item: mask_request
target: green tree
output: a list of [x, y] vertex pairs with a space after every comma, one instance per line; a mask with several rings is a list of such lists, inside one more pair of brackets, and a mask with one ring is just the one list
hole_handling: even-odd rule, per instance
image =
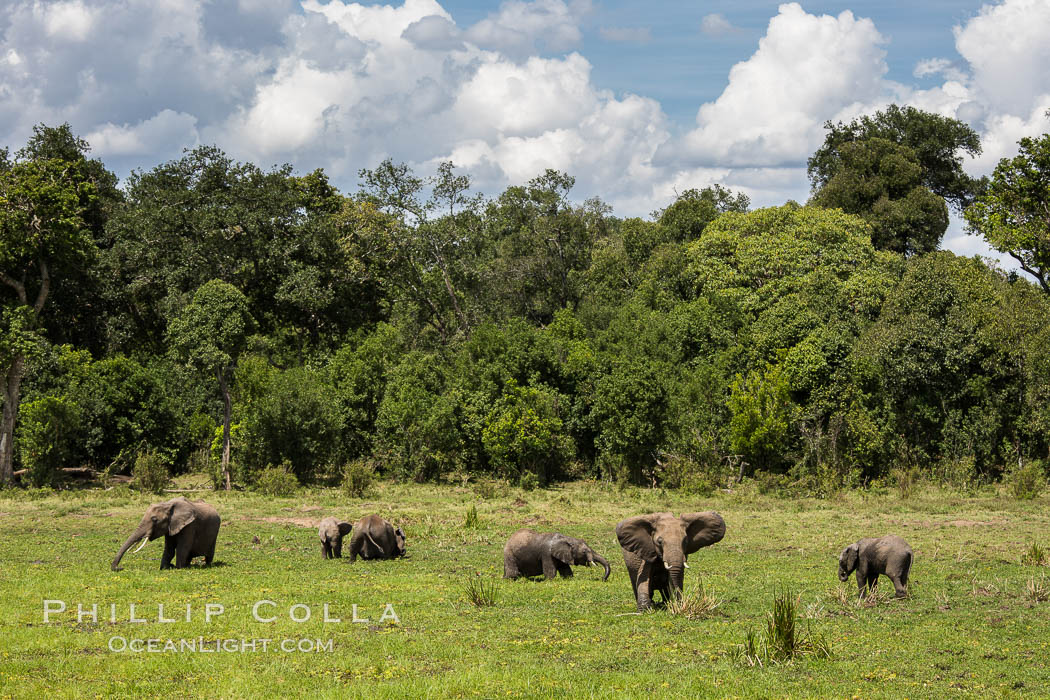
[[168, 337], [176, 357], [201, 373], [216, 377], [223, 400], [223, 446], [221, 467], [226, 490], [231, 488], [229, 465], [231, 409], [230, 387], [238, 360], [255, 326], [248, 300], [236, 287], [220, 280], [210, 280], [197, 290], [192, 300], [171, 323], [168, 330]]
[[767, 365], [763, 371], [751, 373], [747, 377], [738, 374], [732, 385], [728, 405], [731, 415], [728, 428], [731, 448], [746, 459], [753, 468], [772, 470], [781, 468], [787, 460], [787, 453], [793, 433], [793, 423], [797, 415], [797, 407], [791, 402], [787, 378], [779, 365]]
[[17, 157], [13, 163], [6, 160], [0, 175], [0, 280], [7, 289], [7, 294], [0, 298], [0, 321], [4, 335], [0, 342], [0, 387], [2, 391], [3, 409], [0, 425], [0, 483], [11, 483], [13, 470], [14, 432], [27, 353], [32, 344], [31, 336], [39, 327], [41, 316], [52, 286], [52, 271], [88, 264], [95, 252], [95, 245], [83, 215], [96, 198], [96, 188], [86, 176], [83, 159], [72, 161], [55, 158], [39, 159], [28, 158], [24, 154]]
[[562, 415], [568, 408], [566, 398], [545, 387], [522, 387], [512, 380], [508, 384], [501, 399], [487, 417], [482, 434], [483, 445], [495, 469], [504, 475], [520, 478], [527, 473], [535, 474], [541, 484], [545, 484], [563, 469], [573, 455], [573, 441], [564, 430]]
[[880, 137], [870, 137], [863, 140], [841, 143], [833, 173], [815, 192], [810, 203], [821, 207], [838, 208], [847, 213], [859, 215], [872, 225], [872, 242], [875, 247], [908, 255], [935, 250], [948, 226], [948, 212], [945, 200], [928, 189], [924, 184], [923, 169], [915, 150]]
[[979, 136], [972, 128], [958, 120], [931, 113], [909, 106], [902, 107], [893, 104], [883, 111], [863, 116], [848, 123], [826, 123], [827, 134], [824, 143], [808, 160], [808, 173], [815, 191], [827, 185], [841, 170], [842, 149], [847, 144], [877, 138], [889, 141], [910, 150], [919, 164], [922, 173], [921, 184], [933, 193], [945, 199], [957, 210], [962, 211], [980, 192], [984, 182], [969, 176], [963, 171], [960, 151], [972, 156], [980, 155], [981, 149]]
[[750, 205], [750, 199], [746, 194], [733, 192], [716, 184], [699, 190], [692, 188], [677, 196], [676, 201], [662, 211], [654, 212], [660, 226], [668, 232], [670, 241], [683, 242], [699, 238], [705, 226], [726, 211], [746, 212]]
[[965, 213], [970, 233], [981, 234], [993, 248], [1014, 258], [1023, 270], [1035, 278], [1045, 293], [1050, 293], [1050, 134], [1045, 134], [1039, 138], [1022, 138], [1019, 142], [1019, 154], [1011, 159], [1002, 158], [995, 170], [987, 190]]

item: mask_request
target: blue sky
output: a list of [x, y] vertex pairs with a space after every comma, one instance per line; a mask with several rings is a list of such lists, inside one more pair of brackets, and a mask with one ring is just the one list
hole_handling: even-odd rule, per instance
[[[199, 144], [216, 144], [236, 158], [267, 166], [287, 162], [304, 172], [322, 166], [345, 191], [357, 187], [357, 171], [390, 156], [426, 176], [447, 159], [472, 175], [478, 189], [491, 195], [553, 167], [577, 176], [576, 198], [600, 196], [620, 215], [648, 215], [685, 189], [719, 183], [747, 193], [758, 207], [809, 196], [804, 161], [822, 141], [825, 120], [849, 120], [897, 101], [963, 120], [980, 132], [986, 152], [964, 166], [975, 175], [990, 172], [999, 158], [1015, 154], [1017, 138], [1050, 131], [1050, 41], [1050, 3], [1045, 0], [822, 2], [559, 0], [412, 0], [359, 4], [335, 0], [8, 0], [0, 5], [0, 144], [19, 147], [37, 123], [69, 123], [119, 175], [153, 166]], [[943, 245], [960, 253], [987, 252], [981, 242], [964, 234], [956, 221]]]

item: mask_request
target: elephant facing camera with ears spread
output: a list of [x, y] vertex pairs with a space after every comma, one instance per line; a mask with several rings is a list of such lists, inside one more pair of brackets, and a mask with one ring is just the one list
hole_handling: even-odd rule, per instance
[[352, 535], [350, 545], [350, 559], [353, 563], [359, 555], [364, 559], [392, 559], [405, 556], [406, 544], [405, 533], [400, 527], [396, 527], [378, 515], [373, 514], [362, 518], [352, 524]]
[[653, 596], [658, 590], [665, 604], [675, 595], [681, 595], [687, 556], [702, 548], [712, 545], [723, 539], [725, 532], [725, 521], [717, 512], [686, 513], [677, 518], [671, 513], [657, 513], [638, 516], [623, 520], [616, 527], [617, 538], [621, 546], [639, 611], [644, 611], [654, 606]]
[[552, 579], [558, 574], [565, 578], [574, 576], [570, 566], [577, 565], [591, 566], [595, 562], [604, 568], [603, 582], [608, 579], [610, 568], [608, 561], [596, 553], [581, 539], [566, 536], [559, 533], [538, 533], [528, 529], [521, 529], [512, 534], [504, 548], [504, 578], [513, 580], [523, 576], [544, 576], [548, 579]]
[[218, 512], [211, 506], [203, 502], [191, 502], [182, 496], [168, 501], [150, 505], [137, 527], [123, 544], [111, 564], [111, 570], [117, 571], [122, 558], [129, 548], [141, 540], [140, 550], [148, 542], [164, 536], [164, 548], [161, 558], [161, 570], [171, 568], [173, 557], [175, 561], [175, 568], [185, 568], [192, 558], [203, 556], [207, 565], [212, 563], [220, 520]]

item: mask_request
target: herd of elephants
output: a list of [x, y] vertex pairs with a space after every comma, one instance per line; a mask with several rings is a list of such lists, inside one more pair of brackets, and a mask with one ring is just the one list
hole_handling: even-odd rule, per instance
[[[630, 577], [639, 612], [654, 607], [653, 594], [660, 592], [663, 603], [682, 592], [687, 555], [723, 540], [726, 524], [718, 512], [708, 511], [677, 516], [670, 513], [653, 513], [627, 518], [616, 525], [616, 533]], [[204, 557], [206, 565], [212, 563], [221, 517], [213, 506], [181, 497], [150, 505], [135, 531], [127, 538], [110, 566], [117, 571], [122, 557], [132, 545], [165, 537], [160, 569], [171, 568], [173, 557], [176, 569], [186, 567], [194, 557]], [[609, 577], [610, 564], [580, 539], [556, 533], [539, 533], [522, 528], [510, 536], [503, 550], [504, 578], [572, 576], [571, 566], [599, 564], [605, 568], [604, 581]], [[898, 597], [905, 597], [913, 555], [910, 547], [901, 537], [890, 536], [862, 539], [844, 548], [839, 559], [839, 577], [844, 583], [855, 570], [860, 597], [875, 587], [880, 574], [891, 579]], [[328, 517], [321, 521], [318, 534], [325, 559], [341, 557], [343, 538], [350, 534], [350, 559], [390, 559], [402, 557], [406, 551], [405, 532], [378, 515], [369, 515], [351, 523]]]

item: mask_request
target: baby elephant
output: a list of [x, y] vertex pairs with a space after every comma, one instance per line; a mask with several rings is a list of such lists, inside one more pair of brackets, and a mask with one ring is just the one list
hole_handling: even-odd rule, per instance
[[878, 538], [866, 538], [850, 545], [843, 550], [839, 560], [839, 579], [844, 583], [855, 569], [860, 598], [864, 598], [866, 588], [874, 590], [880, 574], [884, 574], [893, 582], [898, 599], [907, 595], [907, 584], [913, 557], [912, 550], [905, 540], [895, 535], [889, 535]]
[[344, 521], [340, 521], [333, 517], [327, 517], [321, 521], [318, 534], [321, 543], [323, 559], [341, 558], [343, 537], [351, 532], [352, 524]]
[[604, 567], [603, 581], [607, 580], [610, 573], [609, 562], [594, 551], [581, 539], [568, 537], [558, 533], [537, 533], [525, 528], [512, 534], [504, 548], [504, 578], [515, 579], [521, 576], [537, 576], [542, 574], [548, 579], [554, 578], [557, 573], [564, 577], [573, 577], [571, 565], [591, 565], [596, 562]]
[[352, 525], [353, 534], [350, 544], [350, 559], [353, 563], [358, 556], [367, 559], [392, 559], [404, 556], [406, 549], [405, 532], [399, 527], [395, 527], [380, 516], [374, 514], [361, 518]]

